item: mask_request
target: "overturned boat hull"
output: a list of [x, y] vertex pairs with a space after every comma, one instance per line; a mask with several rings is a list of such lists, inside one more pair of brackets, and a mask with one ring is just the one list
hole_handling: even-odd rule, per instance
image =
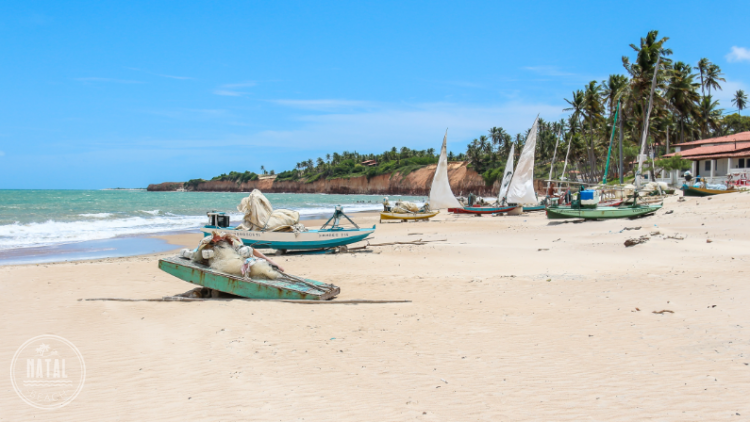
[[245, 244], [259, 248], [267, 248], [281, 250], [304, 250], [333, 248], [359, 242], [374, 233], [375, 229], [374, 224], [372, 228], [346, 229], [312, 230], [297, 233], [293, 232], [270, 232], [238, 230], [232, 227], [203, 226], [200, 230], [208, 237], [214, 231], [221, 231], [235, 235]]
[[220, 272], [182, 257], [171, 257], [158, 260], [160, 269], [183, 280], [197, 285], [246, 298], [259, 299], [327, 300], [332, 299], [340, 293], [340, 288], [331, 284], [326, 284], [315, 280], [284, 277], [274, 280], [250, 279]]

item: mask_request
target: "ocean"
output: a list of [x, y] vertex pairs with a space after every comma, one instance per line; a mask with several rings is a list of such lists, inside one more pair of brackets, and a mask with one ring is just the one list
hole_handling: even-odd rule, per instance
[[[28, 248], [58, 248], [63, 245], [133, 236], [192, 230], [197, 229], [207, 221], [206, 212], [216, 210], [229, 213], [234, 224], [242, 220], [242, 216], [235, 208], [248, 193], [192, 192], [148, 192], [144, 190], [0, 190], [0, 252]], [[382, 210], [382, 195], [344, 195], [272, 193], [266, 195], [275, 209], [284, 208], [299, 211], [303, 219], [331, 216], [335, 205], [342, 205], [347, 214], [365, 211]], [[421, 203], [425, 202], [426, 197], [399, 196], [400, 199]]]

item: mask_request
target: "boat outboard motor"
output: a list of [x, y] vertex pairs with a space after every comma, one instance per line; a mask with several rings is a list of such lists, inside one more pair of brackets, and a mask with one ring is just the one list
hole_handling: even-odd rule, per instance
[[223, 228], [229, 227], [230, 221], [230, 217], [222, 212], [214, 212], [216, 211], [207, 213], [209, 221], [207, 225], [216, 227]]

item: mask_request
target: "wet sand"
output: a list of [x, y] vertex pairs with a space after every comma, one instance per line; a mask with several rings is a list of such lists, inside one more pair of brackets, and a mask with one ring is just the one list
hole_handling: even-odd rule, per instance
[[[0, 355], [7, 366], [19, 345], [39, 334], [59, 334], [76, 345], [87, 362], [86, 384], [79, 396], [64, 408], [47, 412], [33, 408], [16, 396], [8, 382], [0, 399], [0, 421], [35, 420], [77, 421], [84, 420], [452, 420], [744, 420], [750, 416], [750, 323], [748, 269], [750, 258], [750, 193], [702, 198], [668, 198], [661, 212], [642, 219], [576, 223], [547, 220], [543, 213], [501, 217], [440, 215], [432, 222], [379, 224], [373, 243], [426, 239], [447, 241], [418, 245], [374, 247], [371, 252], [334, 255], [290, 255], [278, 258], [290, 273], [336, 284], [343, 290], [338, 299], [407, 299], [412, 303], [347, 305], [222, 301], [183, 303], [153, 302], [86, 302], [77, 299], [98, 297], [157, 298], [187, 291], [193, 286], [158, 270], [157, 259], [172, 253], [67, 263], [0, 267], [0, 290], [4, 298], [4, 322], [0, 327]], [[164, 237], [178, 248], [195, 245], [200, 234]], [[359, 214], [355, 218], [363, 227], [377, 223], [377, 214]], [[648, 242], [626, 249], [625, 239], [647, 235]]]

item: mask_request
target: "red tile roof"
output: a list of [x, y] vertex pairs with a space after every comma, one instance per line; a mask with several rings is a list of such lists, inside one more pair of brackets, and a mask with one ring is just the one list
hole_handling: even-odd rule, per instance
[[718, 145], [706, 146], [702, 146], [674, 153], [666, 154], [662, 157], [671, 157], [678, 154], [685, 159], [695, 160], [708, 159], [738, 157], [750, 156], [750, 142], [736, 142], [738, 143], [733, 143]]
[[672, 146], [698, 146], [709, 143], [713, 144], [718, 143], [729, 143], [745, 141], [750, 141], [750, 131], [734, 134], [721, 137], [711, 138], [675, 144]]

